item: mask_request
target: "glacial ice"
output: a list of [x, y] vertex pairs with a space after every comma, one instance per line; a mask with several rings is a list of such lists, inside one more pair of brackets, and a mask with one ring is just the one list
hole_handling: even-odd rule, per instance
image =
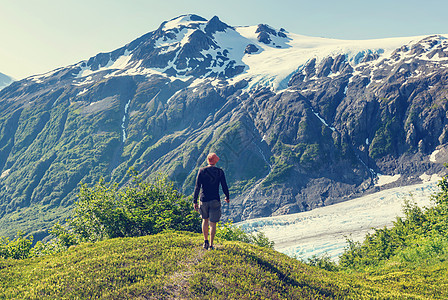
[[392, 225], [397, 216], [403, 216], [402, 210], [405, 199], [415, 202], [421, 207], [428, 207], [432, 204], [430, 200], [430, 195], [438, 191], [437, 182], [440, 178], [432, 176], [431, 181], [409, 186], [393, 188], [351, 200], [295, 214], [247, 220], [235, 224], [248, 232], [264, 232], [269, 239], [275, 242], [275, 249], [290, 256], [305, 260], [315, 255], [322, 255], [326, 253], [336, 262], [347, 244], [345, 239], [349, 238], [355, 241], [362, 241], [367, 233], [373, 232], [373, 228], [381, 228]]

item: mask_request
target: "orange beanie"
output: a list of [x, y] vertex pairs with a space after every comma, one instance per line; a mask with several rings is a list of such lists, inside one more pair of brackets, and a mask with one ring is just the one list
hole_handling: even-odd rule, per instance
[[214, 165], [219, 161], [219, 157], [215, 154], [217, 153], [210, 153], [209, 155], [208, 153], [207, 160], [210, 165]]

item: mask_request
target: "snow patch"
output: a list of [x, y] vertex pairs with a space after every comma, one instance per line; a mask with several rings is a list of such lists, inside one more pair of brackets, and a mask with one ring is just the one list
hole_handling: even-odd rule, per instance
[[[331, 73], [326, 77], [333, 78], [334, 78], [340, 75], [341, 75], [340, 71], [339, 71], [335, 73]], [[346, 89], [344, 93], [345, 95], [346, 91]]]
[[88, 76], [102, 71], [111, 70], [122, 70], [126, 68], [129, 64], [130, 61], [132, 57], [130, 51], [126, 50], [125, 53], [114, 61], [111, 58], [105, 66], [100, 66], [99, 69], [94, 71], [88, 66], [81, 67], [81, 69], [77, 75], [74, 77], [79, 78], [80, 78]]
[[435, 152], [434, 150], [430, 156], [430, 162], [436, 163], [437, 162], [436, 159], [436, 155], [441, 151], [439, 150], [435, 150]]
[[333, 131], [335, 131], [335, 128], [331, 126], [329, 126], [325, 120], [318, 115], [320, 114], [316, 113], [312, 108], [312, 111], [317, 118], [327, 127], [331, 129]]
[[162, 52], [160, 53], [164, 53], [169, 52], [184, 45], [188, 42], [190, 35], [197, 29], [185, 28], [184, 28], [177, 33], [176, 33], [174, 38], [170, 39], [166, 39], [166, 37], [162, 37], [157, 40], [155, 44], [155, 48], [169, 47], [166, 49]]
[[81, 86], [83, 85], [95, 83], [95, 81], [93, 81], [93, 77], [91, 76], [86, 77], [83, 81], [76, 82], [73, 82], [72, 85], [77, 86]]
[[438, 174], [434, 174], [430, 175], [426, 174], [426, 172], [419, 176], [419, 178], [424, 182], [437, 182], [442, 179]]
[[[318, 66], [325, 58], [343, 55], [355, 70], [349, 81], [350, 83], [356, 75], [362, 75], [363, 67], [369, 66], [373, 68], [385, 64], [394, 65], [405, 59], [414, 58], [408, 53], [399, 52], [400, 58], [396, 60], [391, 59], [392, 53], [406, 44], [410, 50], [414, 44], [421, 42], [426, 36], [369, 40], [342, 40], [312, 37], [288, 33], [286, 38], [270, 35], [271, 43], [267, 45], [258, 41], [257, 26], [246, 26], [242, 27], [228, 28], [223, 32], [217, 31], [212, 37], [219, 48], [215, 49], [211, 48], [200, 53], [204, 56], [211, 56], [215, 63], [203, 77], [222, 74], [228, 66], [244, 66], [244, 72], [227, 81], [231, 84], [243, 80], [250, 82], [244, 90], [251, 90], [260, 85], [270, 88], [274, 91], [281, 91], [287, 89], [289, 81], [294, 74], [301, 72], [308, 62], [315, 59]], [[189, 40], [191, 34], [196, 30], [204, 30], [206, 22], [193, 15], [185, 15], [166, 22], [161, 29], [169, 34], [167, 34], [155, 41], [155, 47], [159, 48], [160, 54], [177, 51], [175, 58], [169, 62], [166, 67], [158, 69], [140, 68], [141, 62], [132, 61], [132, 54], [127, 51], [115, 61], [110, 60], [107, 64], [93, 72], [89, 66], [82, 67], [77, 77], [85, 77], [104, 70], [112, 70], [104, 76], [144, 75], [149, 76], [156, 73], [163, 73], [172, 68], [177, 71], [185, 72], [191, 69], [178, 70], [174, 64], [181, 49]], [[256, 53], [248, 54], [244, 52], [249, 43], [254, 45], [259, 49]], [[362, 59], [371, 54], [380, 56], [377, 60], [361, 63]], [[185, 80], [193, 78], [180, 75], [170, 76], [163, 74], [166, 78]], [[432, 59], [425, 57], [429, 60], [439, 61], [443, 60], [436, 54]], [[340, 72], [328, 74], [329, 78], [339, 76]], [[344, 87], [344, 95], [348, 89]], [[429, 44], [423, 43], [426, 48]], [[199, 61], [204, 58], [197, 57]], [[439, 35], [439, 39], [445, 37]]]
[[177, 91], [167, 100], [167, 102], [165, 103], [169, 104], [173, 98], [174, 98], [182, 92], [182, 89]]
[[0, 179], [2, 179], [6, 177], [10, 174], [10, 170], [12, 169], [8, 169], [3, 172], [2, 173], [0, 176]]
[[[242, 36], [249, 40], [260, 49], [259, 53], [252, 55], [245, 55], [243, 61], [248, 67], [246, 72], [237, 76], [236, 80], [247, 79], [252, 79], [252, 86], [258, 84], [268, 86], [275, 90], [286, 88], [282, 83], [287, 78], [298, 71], [300, 67], [304, 65], [312, 59], [316, 59], [316, 65], [329, 56], [346, 55], [348, 60], [352, 65], [356, 65], [367, 53], [374, 53], [380, 55], [380, 57], [389, 57], [393, 52], [396, 49], [415, 40], [420, 40], [426, 36], [418, 37], [394, 38], [356, 41], [350, 40], [341, 40], [311, 37], [289, 33], [287, 39], [282, 39], [286, 43], [280, 48], [274, 47], [258, 42], [256, 32], [257, 26], [249, 26], [247, 27], [237, 27], [236, 30]], [[331, 76], [337, 76], [337, 74]]]
[[36, 83], [42, 83], [44, 78], [45, 79], [48, 78], [52, 76], [63, 69], [64, 68], [58, 68], [56, 69], [43, 74], [35, 75], [31, 76], [27, 78], [26, 79], [34, 81]]
[[130, 104], [131, 99], [129, 99], [125, 106], [124, 115], [122, 119], [122, 125], [121, 123], [122, 131], [122, 142], [124, 143], [127, 137], [126, 134], [126, 126], [125, 128], [126, 117], [128, 113], [128, 109]]
[[377, 174], [378, 178], [376, 183], [375, 186], [382, 186], [387, 184], [392, 183], [396, 181], [400, 178], [401, 178], [401, 174], [397, 174], [392, 176], [390, 175], [385, 175]]
[[191, 19], [191, 15], [185, 15], [176, 18], [169, 21], [163, 26], [163, 30], [167, 31], [179, 27], [184, 26], [188, 26], [192, 24], [197, 24], [206, 23], [206, 21], [192, 21]]
[[84, 94], [90, 89], [85, 88], [76, 95], [79, 96]]

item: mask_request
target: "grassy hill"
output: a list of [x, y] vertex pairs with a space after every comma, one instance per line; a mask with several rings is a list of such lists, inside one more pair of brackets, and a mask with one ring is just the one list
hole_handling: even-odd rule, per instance
[[0, 259], [0, 299], [211, 299], [448, 299], [448, 262], [443, 262], [435, 266], [401, 270], [392, 266], [374, 273], [338, 272], [330, 272], [305, 264], [276, 251], [243, 243], [218, 240], [216, 251], [206, 251], [201, 248], [202, 238], [200, 234], [180, 232], [165, 232], [160, 234], [135, 238], [117, 238], [95, 243], [86, 243], [72, 247], [67, 251], [57, 254], [21, 260]]

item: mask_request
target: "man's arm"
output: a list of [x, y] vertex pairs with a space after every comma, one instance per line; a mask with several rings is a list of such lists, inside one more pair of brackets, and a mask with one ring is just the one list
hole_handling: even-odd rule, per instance
[[221, 185], [224, 193], [226, 197], [225, 200], [228, 204], [230, 200], [229, 194], [229, 191], [225, 176], [224, 171], [222, 171], [221, 181]]
[[197, 204], [197, 202], [201, 186], [200, 177], [200, 171], [199, 171], [197, 176], [196, 181], [194, 192], [193, 201], [194, 204]]

